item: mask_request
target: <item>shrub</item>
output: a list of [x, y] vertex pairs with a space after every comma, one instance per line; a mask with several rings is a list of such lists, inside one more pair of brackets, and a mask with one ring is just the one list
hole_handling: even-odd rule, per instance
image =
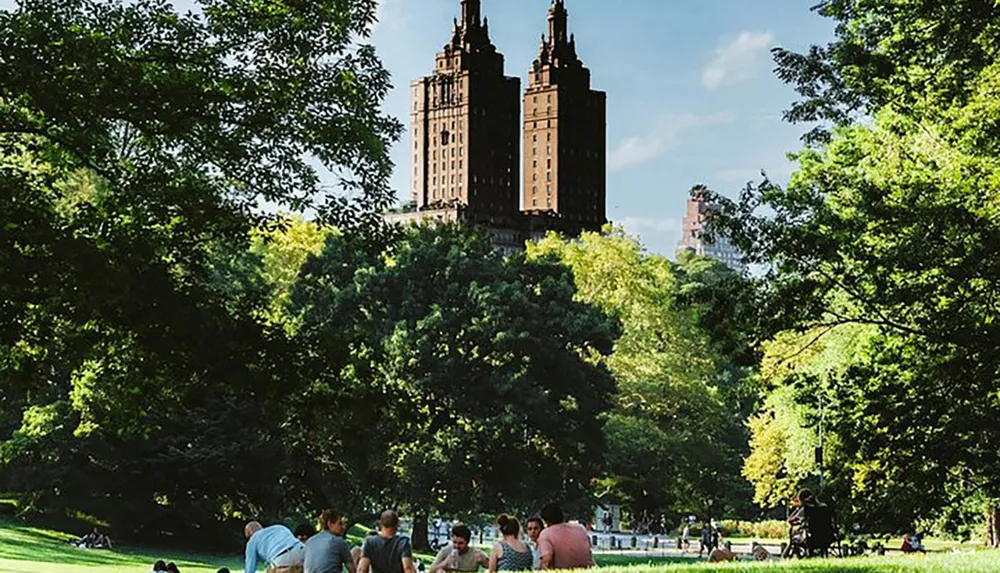
[[768, 520], [757, 522], [730, 520], [723, 520], [721, 523], [722, 532], [723, 536], [728, 537], [732, 536], [765, 539], [785, 539], [788, 535], [788, 525], [785, 521], [777, 520]]

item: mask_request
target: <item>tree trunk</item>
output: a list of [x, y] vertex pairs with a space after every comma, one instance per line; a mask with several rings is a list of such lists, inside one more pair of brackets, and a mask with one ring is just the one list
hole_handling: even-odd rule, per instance
[[411, 541], [413, 549], [422, 551], [426, 551], [430, 548], [428, 536], [428, 517], [426, 512], [417, 512], [414, 517], [411, 535]]
[[1000, 522], [998, 522], [998, 511], [995, 503], [991, 503], [987, 510], [986, 529], [986, 543], [991, 548], [1000, 548]]

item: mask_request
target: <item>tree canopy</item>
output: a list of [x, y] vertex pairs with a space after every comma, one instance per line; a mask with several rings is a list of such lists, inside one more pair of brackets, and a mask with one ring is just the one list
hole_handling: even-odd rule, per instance
[[748, 187], [735, 202], [717, 196], [714, 224], [762, 266], [762, 339], [784, 329], [811, 330], [819, 336], [851, 323], [872, 328], [866, 347], [843, 357], [847, 364], [832, 373], [829, 388], [834, 426], [854, 470], [850, 485], [854, 502], [878, 505], [869, 515], [889, 522], [872, 526], [906, 528], [916, 517], [926, 517], [973, 494], [996, 500], [1000, 492], [992, 446], [1000, 414], [995, 289], [998, 279], [998, 130], [998, 7], [994, 1], [823, 2], [818, 10], [838, 23], [834, 43], [802, 55], [778, 50], [779, 75], [794, 84], [804, 98], [788, 112], [791, 120], [827, 120], [832, 130], [796, 155], [800, 167], [785, 189], [766, 181]]
[[743, 483], [738, 474], [738, 464], [746, 443], [741, 427], [739, 399], [749, 379], [739, 366], [744, 349], [740, 336], [748, 327], [735, 328], [740, 318], [749, 314], [743, 304], [747, 290], [739, 275], [717, 262], [687, 257], [677, 265], [660, 256], [647, 254], [635, 240], [617, 232], [606, 235], [585, 233], [579, 241], [568, 241], [552, 235], [528, 249], [530, 259], [554, 257], [570, 266], [579, 289], [578, 299], [597, 305], [622, 321], [623, 331], [607, 363], [618, 383], [615, 405], [604, 426], [608, 450], [607, 466], [598, 491], [603, 501], [627, 505], [637, 523], [645, 521], [659, 525], [659, 517], [665, 516], [671, 529], [681, 515], [729, 511], [745, 515]]

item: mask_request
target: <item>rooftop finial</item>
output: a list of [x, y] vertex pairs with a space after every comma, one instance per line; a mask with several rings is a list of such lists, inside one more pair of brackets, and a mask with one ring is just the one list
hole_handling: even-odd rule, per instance
[[466, 30], [480, 28], [481, 0], [461, 0], [461, 20], [462, 25]]

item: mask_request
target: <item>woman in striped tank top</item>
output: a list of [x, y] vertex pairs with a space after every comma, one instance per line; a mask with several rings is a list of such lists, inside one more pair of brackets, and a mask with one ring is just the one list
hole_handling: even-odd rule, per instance
[[532, 569], [533, 559], [531, 551], [520, 539], [520, 525], [517, 519], [505, 514], [498, 516], [497, 523], [502, 534], [502, 539], [494, 544], [490, 555], [489, 566], [489, 572], [493, 573], [497, 571], [528, 571]]

